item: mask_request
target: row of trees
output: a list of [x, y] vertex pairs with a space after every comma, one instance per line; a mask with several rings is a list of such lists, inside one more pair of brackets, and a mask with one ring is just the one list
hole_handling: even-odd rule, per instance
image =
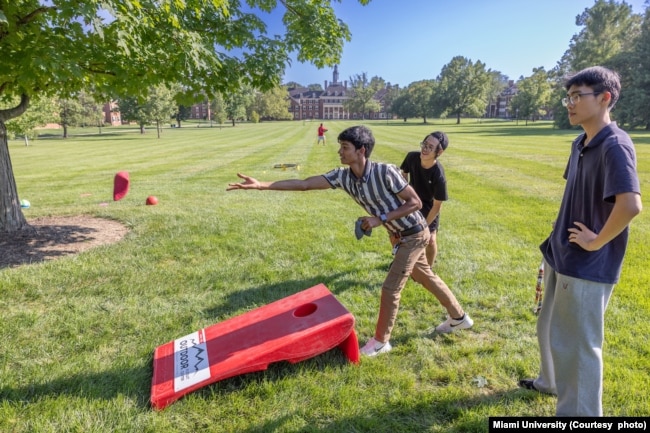
[[[593, 6], [584, 10], [576, 19], [576, 26], [581, 27], [580, 32], [573, 36], [567, 50], [552, 70], [547, 71], [542, 67], [533, 68], [530, 76], [522, 76], [516, 81], [517, 93], [511, 98], [507, 109], [511, 117], [528, 121], [534, 121], [542, 117], [553, 118], [558, 128], [571, 128], [560, 101], [565, 96], [564, 81], [569, 74], [589, 66], [598, 65], [609, 67], [620, 73], [623, 87], [619, 104], [613, 115], [622, 126], [650, 128], [650, 11], [646, 8], [644, 15], [634, 14], [631, 6], [624, 1], [608, 0], [596, 0]], [[403, 88], [389, 87], [383, 98], [387, 113], [404, 118], [422, 118], [425, 124], [430, 117], [455, 117], [459, 124], [462, 117], [482, 117], [508, 85], [509, 78], [498, 71], [489, 69], [480, 60], [475, 62], [462, 56], [457, 56], [444, 66], [438, 77], [414, 82]], [[379, 111], [378, 102], [371, 97], [385, 87], [384, 80], [378, 76], [368, 80], [366, 72], [350, 78], [353, 96], [344, 104], [349, 111], [366, 114], [373, 111]], [[308, 87], [320, 90], [320, 86], [315, 84]]]
[[29, 145], [29, 140], [36, 136], [36, 128], [49, 123], [55, 123], [63, 126], [63, 136], [67, 137], [69, 127], [76, 126], [95, 126], [101, 129], [104, 124], [104, 117], [103, 104], [98, 103], [87, 93], [81, 92], [77, 98], [60, 99], [52, 97], [46, 98], [39, 98], [33, 101], [28, 109], [20, 116], [6, 122], [7, 134], [11, 137], [24, 137], [25, 145]]
[[[647, 7], [643, 15], [634, 14], [631, 6], [624, 1], [606, 0], [597, 0], [591, 8], [586, 9], [576, 17], [576, 25], [582, 28], [571, 40], [569, 47], [553, 70], [547, 71], [542, 67], [534, 68], [531, 75], [517, 79], [517, 93], [511, 100], [508, 109], [512, 117], [533, 121], [543, 116], [553, 117], [557, 127], [570, 128], [567, 116], [554, 114], [565, 113], [560, 100], [567, 94], [562, 84], [569, 74], [589, 66], [600, 65], [614, 69], [621, 75], [622, 89], [620, 101], [613, 115], [622, 126], [650, 128], [650, 11]], [[474, 62], [461, 56], [456, 56], [444, 67], [436, 78], [414, 82], [388, 96], [387, 106], [392, 114], [403, 118], [422, 117], [425, 123], [428, 117], [442, 117], [455, 116], [459, 124], [462, 116], [479, 117], [486, 113], [486, 109], [506, 87], [509, 78], [496, 71], [490, 70], [480, 61]]]
[[[98, 103], [88, 93], [82, 92], [75, 98], [61, 99], [53, 98], [39, 98], [33, 101], [28, 110], [21, 116], [7, 121], [6, 125], [9, 136], [24, 137], [25, 145], [29, 145], [29, 139], [35, 137], [37, 128], [49, 123], [55, 123], [62, 126], [64, 139], [68, 137], [68, 128], [93, 126], [101, 129], [105, 122], [104, 104]], [[221, 124], [229, 120], [234, 123], [240, 120], [286, 120], [291, 118], [288, 108], [287, 91], [284, 86], [277, 86], [264, 92], [254, 89], [249, 86], [244, 86], [240, 89], [229, 93], [225, 96], [218, 92], [208, 103], [210, 108], [210, 120], [214, 120]], [[178, 103], [176, 96], [182, 92], [181, 85], [175, 84], [170, 86], [164, 85], [152, 86], [144, 97], [130, 96], [118, 97], [113, 111], [119, 111], [121, 120], [137, 123], [143, 134], [147, 125], [155, 125], [159, 137], [163, 125], [168, 124], [171, 118], [180, 127], [182, 122], [191, 116], [191, 107]]]
[[594, 5], [576, 17], [576, 25], [582, 27], [581, 31], [572, 37], [569, 47], [555, 67], [547, 72], [542, 68], [534, 69], [532, 76], [520, 78], [517, 83], [518, 92], [512, 101], [512, 108], [518, 110], [520, 117], [535, 120], [536, 117], [550, 113], [563, 114], [554, 116], [555, 125], [560, 128], [570, 128], [566, 110], [561, 104], [561, 99], [567, 94], [563, 85], [565, 77], [576, 71], [595, 65], [601, 65], [615, 70], [620, 74], [622, 86], [620, 99], [612, 115], [619, 124], [631, 128], [641, 127], [650, 131], [650, 48], [650, 11], [647, 7], [643, 15], [634, 14], [631, 6], [625, 2], [597, 0]]
[[[277, 86], [265, 91], [260, 91], [248, 85], [244, 85], [239, 89], [224, 94], [220, 92], [214, 93], [211, 99], [206, 99], [209, 107], [209, 121], [217, 121], [220, 125], [228, 120], [234, 125], [239, 120], [251, 120], [256, 122], [262, 119], [283, 120], [290, 119], [291, 115], [288, 111], [289, 104], [286, 97], [287, 91], [284, 86]], [[181, 93], [180, 85], [168, 87], [160, 85], [151, 89], [145, 97], [138, 98], [133, 96], [118, 98], [116, 110], [119, 110], [123, 120], [138, 123], [143, 134], [147, 125], [155, 124], [159, 135], [163, 124], [168, 123], [169, 119], [174, 119], [180, 128], [183, 121], [189, 118], [191, 107], [182, 104], [178, 104], [176, 96]], [[200, 102], [206, 102], [205, 96], [196, 98]]]

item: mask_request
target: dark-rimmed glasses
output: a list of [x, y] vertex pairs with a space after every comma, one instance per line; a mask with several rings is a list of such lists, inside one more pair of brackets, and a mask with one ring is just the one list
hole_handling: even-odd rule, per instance
[[561, 100], [563, 106], [566, 107], [570, 104], [575, 105], [579, 103], [582, 96], [586, 96], [591, 95], [597, 96], [603, 92], [591, 92], [589, 93], [576, 93], [572, 95], [569, 95]]

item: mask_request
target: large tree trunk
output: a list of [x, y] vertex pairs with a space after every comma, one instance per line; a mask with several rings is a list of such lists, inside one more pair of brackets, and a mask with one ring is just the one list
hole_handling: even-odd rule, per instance
[[0, 232], [12, 233], [29, 227], [21, 209], [19, 200], [9, 152], [7, 131], [5, 122], [11, 119], [22, 115], [29, 105], [29, 97], [26, 95], [22, 95], [21, 100], [18, 106], [8, 109], [0, 110]]
[[7, 130], [4, 121], [0, 118], [0, 232], [16, 232], [29, 226], [22, 212], [19, 200], [8, 148]]

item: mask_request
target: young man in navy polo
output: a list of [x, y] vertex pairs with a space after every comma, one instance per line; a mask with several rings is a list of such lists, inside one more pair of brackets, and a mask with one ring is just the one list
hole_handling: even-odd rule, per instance
[[571, 125], [581, 125], [584, 132], [573, 141], [570, 157], [564, 175], [566, 182], [565, 190], [553, 231], [540, 247], [545, 260], [544, 269], [545, 294], [537, 326], [537, 335], [540, 348], [541, 366], [538, 378], [520, 380], [519, 385], [525, 388], [557, 395], [556, 416], [602, 416], [604, 316], [614, 285], [619, 279], [628, 240], [628, 225], [641, 210], [640, 185], [636, 170], [636, 159], [634, 146], [629, 136], [610, 119], [610, 111], [617, 102], [620, 92], [619, 75], [608, 69], [596, 66], [582, 70], [568, 79], [565, 85], [567, 95], [562, 102], [567, 109]]
[[394, 241], [394, 251], [395, 257], [382, 287], [379, 315], [374, 335], [361, 350], [362, 354], [372, 356], [390, 351], [392, 347], [389, 341], [398, 311], [401, 291], [410, 276], [433, 294], [447, 311], [448, 318], [436, 328], [437, 332], [446, 333], [469, 328], [473, 325], [472, 319], [464, 311], [453, 294], [443, 280], [432, 272], [425, 255], [425, 248], [430, 238], [426, 221], [420, 212], [421, 202], [414, 190], [405, 180], [395, 165], [376, 163], [369, 160], [375, 141], [371, 131], [363, 126], [354, 126], [343, 131], [338, 135], [340, 161], [348, 168], [336, 168], [325, 174], [302, 179], [293, 179], [270, 182], [262, 182], [248, 176], [237, 173], [243, 182], [229, 184], [227, 190], [244, 189], [297, 191], [318, 190], [337, 188], [344, 189], [370, 216], [360, 218], [361, 228], [366, 231], [381, 226], [386, 228]]

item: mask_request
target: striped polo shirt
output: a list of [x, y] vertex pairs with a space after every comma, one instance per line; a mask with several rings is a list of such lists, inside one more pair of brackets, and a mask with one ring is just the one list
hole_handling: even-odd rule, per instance
[[[362, 178], [357, 178], [350, 168], [339, 167], [323, 175], [333, 188], [342, 188], [362, 207], [372, 216], [378, 217], [382, 214], [386, 214], [400, 207], [404, 203], [397, 194], [407, 187], [408, 183], [401, 174], [397, 166], [390, 164], [377, 163], [367, 160]], [[385, 224], [390, 232], [400, 232], [421, 224], [426, 225], [426, 221], [420, 212], [416, 211], [404, 217], [389, 221]]]

